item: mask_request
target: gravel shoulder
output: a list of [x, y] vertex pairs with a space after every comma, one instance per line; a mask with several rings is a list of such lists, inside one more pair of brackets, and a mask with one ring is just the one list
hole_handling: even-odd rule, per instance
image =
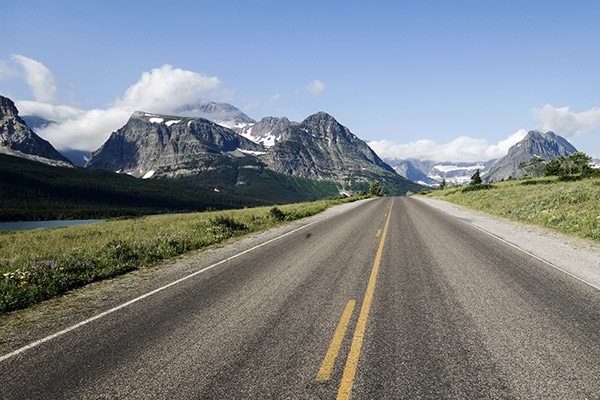
[[509, 220], [490, 215], [448, 202], [440, 200], [414, 196], [413, 198], [423, 202], [430, 206], [447, 213], [511, 244], [516, 247], [529, 253], [600, 290], [600, 243], [564, 234], [548, 229]]
[[372, 199], [367, 199], [332, 207], [319, 214], [260, 232], [232, 239], [214, 246], [192, 252], [152, 267], [144, 267], [121, 276], [91, 284], [24, 310], [19, 310], [0, 316], [0, 355], [8, 353], [35, 341], [60, 331], [103, 312], [202, 269], [303, 226], [344, 212]]

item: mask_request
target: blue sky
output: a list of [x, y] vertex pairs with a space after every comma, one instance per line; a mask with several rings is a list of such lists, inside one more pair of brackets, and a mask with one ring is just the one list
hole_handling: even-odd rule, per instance
[[368, 1], [237, 2], [229, 1], [142, 1], [22, 1], [5, 3], [0, 18], [0, 92], [14, 99], [21, 110], [32, 112], [43, 108], [48, 113], [61, 113], [61, 131], [38, 132], [58, 147], [97, 148], [134, 108], [152, 108], [145, 111], [159, 112], [194, 97], [230, 102], [257, 120], [267, 115], [284, 116], [299, 121], [316, 111], [326, 111], [385, 156], [433, 158], [455, 161], [473, 161], [499, 155], [527, 131], [535, 128], [552, 129], [586, 153], [600, 158], [600, 24], [600, 2], [590, 1]]

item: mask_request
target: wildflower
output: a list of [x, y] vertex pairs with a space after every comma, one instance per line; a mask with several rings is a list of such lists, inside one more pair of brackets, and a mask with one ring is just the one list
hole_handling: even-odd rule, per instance
[[59, 270], [62, 270], [60, 271], [64, 270], [64, 267], [59, 267]]
[[27, 284], [27, 281], [22, 281], [18, 287], [21, 287]]

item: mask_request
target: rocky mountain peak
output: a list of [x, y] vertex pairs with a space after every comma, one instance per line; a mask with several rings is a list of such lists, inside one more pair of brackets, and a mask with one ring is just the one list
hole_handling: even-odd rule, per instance
[[337, 131], [343, 130], [344, 127], [332, 116], [324, 112], [318, 112], [306, 118], [301, 124], [304, 125], [308, 125], [319, 130], [323, 132], [329, 132], [333, 129]]
[[313, 179], [326, 179], [343, 182], [347, 179], [348, 175], [364, 176], [369, 171], [375, 173], [387, 172], [396, 175], [395, 171], [381, 160], [370, 148], [366, 143], [359, 139], [327, 113], [319, 112], [308, 117], [298, 125], [291, 125], [281, 134], [279, 142], [269, 149], [266, 155], [261, 157], [264, 162], [277, 172]]
[[91, 155], [85, 167], [127, 173], [137, 177], [152, 177], [157, 170], [167, 168], [175, 175], [188, 171], [192, 167], [199, 170], [209, 168], [208, 164], [221, 157], [231, 157], [228, 153], [251, 154], [264, 152], [264, 147], [250, 141], [231, 130], [206, 119], [156, 114], [136, 110], [122, 128], [112, 133], [103, 146]]
[[250, 140], [268, 147], [270, 147], [280, 140], [281, 133], [292, 124], [297, 124], [291, 122], [285, 117], [280, 118], [268, 116], [253, 124], [249, 124], [239, 130], [238, 133]]
[[18, 118], [18, 111], [13, 101], [6, 97], [0, 96], [0, 120], [11, 118]]
[[533, 130], [528, 132], [524, 139], [510, 147], [506, 156], [498, 160], [490, 167], [489, 171], [483, 178], [488, 181], [493, 180], [497, 181], [502, 179], [506, 179], [510, 176], [517, 177], [521, 177], [522, 173], [517, 166], [522, 162], [527, 162], [534, 157], [542, 158], [548, 161], [563, 156], [567, 156], [577, 151], [575, 147], [564, 138], [550, 131], [546, 132], [542, 132], [538, 130]]
[[8, 154], [14, 156], [28, 159], [54, 165], [71, 166], [71, 163], [54, 148], [51, 144], [34, 133], [18, 115], [18, 111], [13, 101], [6, 97], [0, 96], [0, 153]]
[[173, 111], [177, 115], [189, 117], [198, 117], [207, 119], [220, 125], [236, 131], [256, 122], [256, 121], [231, 104], [225, 103], [220, 103], [204, 100], [198, 100], [196, 102], [181, 106]]

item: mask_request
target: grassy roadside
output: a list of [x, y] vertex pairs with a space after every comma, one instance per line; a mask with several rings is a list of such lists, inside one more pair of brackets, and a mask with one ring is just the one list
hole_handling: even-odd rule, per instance
[[161, 261], [235, 237], [254, 232], [319, 213], [331, 206], [357, 200], [364, 197], [350, 197], [271, 207], [187, 214], [135, 219], [109, 221], [88, 225], [14, 232], [0, 231], [0, 305], [0, 314], [27, 307], [92, 282], [113, 277], [144, 266], [154, 265]]
[[425, 197], [436, 198], [502, 217], [554, 229], [561, 232], [575, 235], [593, 240], [600, 241], [600, 181], [597, 177], [571, 181], [561, 181], [555, 177], [547, 177], [494, 183], [489, 185], [483, 185], [477, 190], [471, 190], [461, 187], [452, 187], [441, 190], [428, 191]]

